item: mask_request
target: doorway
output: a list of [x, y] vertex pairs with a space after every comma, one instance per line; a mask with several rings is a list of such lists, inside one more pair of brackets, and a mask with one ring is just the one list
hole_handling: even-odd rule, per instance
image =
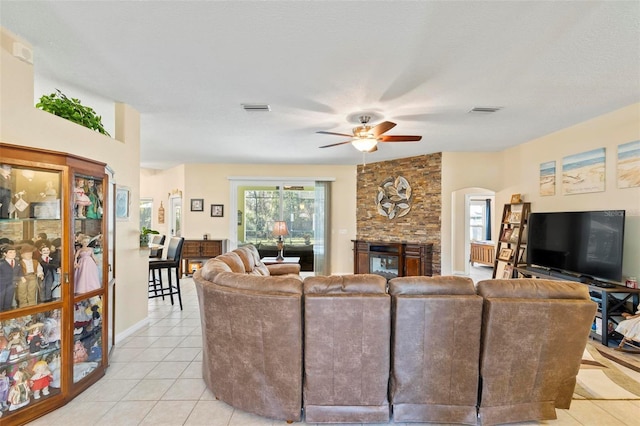
[[170, 209], [169, 214], [169, 236], [181, 237], [182, 207], [182, 198], [179, 196], [171, 196], [169, 200]]

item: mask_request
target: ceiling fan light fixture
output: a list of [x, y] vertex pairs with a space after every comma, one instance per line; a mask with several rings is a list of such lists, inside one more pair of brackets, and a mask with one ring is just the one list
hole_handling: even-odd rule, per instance
[[358, 150], [362, 152], [368, 152], [372, 150], [376, 146], [378, 141], [374, 138], [369, 137], [367, 138], [356, 138], [351, 141], [352, 145]]

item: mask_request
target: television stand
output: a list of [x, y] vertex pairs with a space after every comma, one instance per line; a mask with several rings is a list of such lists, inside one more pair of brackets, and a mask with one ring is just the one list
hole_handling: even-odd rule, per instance
[[[588, 282], [581, 282], [586, 277], [579, 277], [558, 273], [554, 271], [531, 267], [517, 267], [513, 269], [522, 276], [528, 278], [534, 278], [571, 281], [578, 282], [588, 286], [592, 299], [598, 303], [598, 312], [596, 315], [596, 321], [601, 320], [601, 335], [592, 330], [591, 337], [597, 340], [599, 339], [604, 346], [608, 346], [608, 342], [610, 337], [608, 330], [609, 321], [617, 323], [615, 317], [626, 311], [624, 308], [627, 301], [632, 300], [633, 313], [637, 311], [640, 297], [640, 289], [627, 288], [625, 285], [596, 281], [598, 280], [585, 280]], [[619, 296], [614, 298], [614, 294]]]

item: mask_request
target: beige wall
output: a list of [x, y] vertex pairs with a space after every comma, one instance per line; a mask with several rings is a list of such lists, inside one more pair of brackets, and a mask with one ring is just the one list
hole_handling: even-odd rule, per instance
[[[511, 193], [523, 193], [526, 201], [532, 202], [532, 212], [622, 209], [626, 210], [623, 276], [640, 276], [640, 187], [621, 189], [617, 188], [617, 146], [623, 143], [640, 140], [640, 102], [621, 109], [515, 147], [505, 151], [503, 160], [504, 176], [516, 182], [513, 186], [505, 188], [496, 198], [498, 206], [508, 201]], [[606, 191], [586, 194], [562, 195], [561, 173], [563, 157], [603, 147], [606, 149]], [[539, 163], [556, 160], [556, 196], [539, 196]]]
[[[331, 235], [330, 258], [331, 272], [337, 274], [353, 272], [353, 256], [351, 240], [356, 236], [356, 224], [355, 200], [356, 192], [356, 166], [224, 164], [187, 164], [163, 171], [151, 170], [141, 170], [141, 196], [154, 198], [154, 221], [157, 221], [157, 210], [161, 199], [166, 207], [169, 191], [174, 188], [183, 188], [183, 236], [189, 238], [200, 238], [206, 233], [213, 239], [230, 239], [230, 220], [236, 220], [235, 212], [230, 212], [230, 177], [263, 178], [272, 178], [276, 177], [305, 179], [332, 178], [331, 223]], [[190, 212], [190, 202], [192, 198], [204, 198], [205, 212]], [[211, 218], [209, 209], [211, 204], [224, 204], [224, 218]], [[167, 233], [167, 224], [156, 227], [160, 232]]]
[[[12, 56], [13, 41], [18, 38], [2, 28], [1, 33], [0, 82], [0, 140], [6, 143], [33, 147], [69, 153], [107, 163], [115, 172], [115, 182], [131, 189], [132, 206], [138, 204], [140, 182], [139, 167], [139, 114], [129, 106], [120, 104], [114, 107], [117, 120], [116, 135], [120, 140], [110, 138], [66, 120], [35, 108], [33, 101], [33, 66]], [[117, 222], [117, 246], [116, 259], [118, 275], [117, 280], [116, 333], [120, 333], [144, 321], [147, 315], [147, 300], [146, 287], [148, 268], [147, 253], [139, 251], [139, 209], [131, 209], [130, 221]], [[25, 40], [19, 40], [23, 44], [30, 46]]]
[[[616, 171], [617, 145], [640, 139], [640, 104], [634, 104], [621, 109], [498, 153], [443, 153], [442, 189], [443, 193], [442, 244], [443, 274], [450, 273], [452, 264], [459, 265], [460, 249], [465, 242], [462, 228], [451, 225], [459, 218], [461, 197], [465, 195], [463, 189], [476, 186], [496, 191], [496, 210], [501, 213], [503, 204], [509, 202], [512, 193], [523, 193], [524, 200], [532, 203], [532, 212], [626, 209], [624, 258], [623, 263], [623, 275], [640, 276], [640, 187], [617, 189]], [[561, 175], [562, 157], [602, 147], [606, 148], [606, 192], [562, 196]], [[539, 163], [556, 160], [556, 196], [539, 196]], [[494, 215], [495, 230], [498, 225], [500, 215]]]
[[[505, 185], [502, 176], [502, 162], [503, 153], [444, 152], [442, 158], [442, 274], [446, 275], [465, 270], [464, 262], [468, 260], [468, 255], [465, 259], [465, 247], [466, 243], [465, 234], [466, 225], [464, 221], [465, 211], [464, 205], [466, 195], [477, 192], [476, 188], [497, 192]], [[502, 201], [496, 200], [497, 209], [501, 211]]]

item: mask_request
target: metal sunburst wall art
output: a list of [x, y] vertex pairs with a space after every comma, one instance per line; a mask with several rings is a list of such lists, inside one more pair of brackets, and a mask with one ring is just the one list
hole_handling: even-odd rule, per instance
[[411, 200], [412, 190], [408, 180], [401, 176], [395, 178], [389, 177], [382, 181], [378, 188], [376, 199], [376, 206], [379, 214], [390, 219], [402, 217], [408, 214], [411, 208]]

